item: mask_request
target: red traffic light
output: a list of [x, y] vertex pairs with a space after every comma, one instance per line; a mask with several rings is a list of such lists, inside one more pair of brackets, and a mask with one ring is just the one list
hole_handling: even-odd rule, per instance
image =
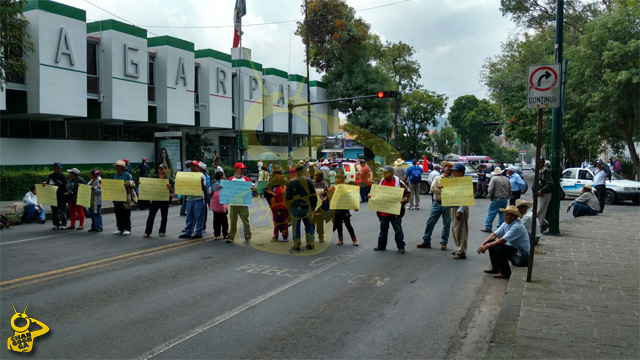
[[380, 91], [377, 93], [377, 97], [380, 98], [388, 97], [388, 93], [386, 94], [387, 96], [385, 96], [385, 92]]
[[380, 91], [376, 93], [377, 98], [393, 98], [397, 97], [398, 93], [394, 91]]

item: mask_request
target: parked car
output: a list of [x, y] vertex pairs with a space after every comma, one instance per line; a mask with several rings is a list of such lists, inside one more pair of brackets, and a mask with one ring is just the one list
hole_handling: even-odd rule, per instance
[[[605, 204], [612, 204], [617, 201], [632, 200], [635, 205], [640, 204], [640, 182], [627, 180], [612, 172], [612, 181], [606, 180]], [[593, 185], [593, 181], [594, 175], [592, 171], [588, 169], [576, 168], [570, 168], [563, 171], [560, 181], [562, 191], [562, 200], [566, 197], [578, 197], [584, 186], [588, 184]]]

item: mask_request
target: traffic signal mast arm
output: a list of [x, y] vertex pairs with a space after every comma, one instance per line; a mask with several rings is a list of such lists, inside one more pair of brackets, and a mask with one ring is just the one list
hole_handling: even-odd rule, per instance
[[332, 103], [339, 102], [349, 101], [362, 99], [381, 98], [393, 98], [397, 97], [397, 92], [391, 91], [381, 91], [373, 95], [358, 96], [345, 98], [333, 99], [328, 100], [309, 103], [291, 104], [288, 105], [292, 108], [312, 105]]

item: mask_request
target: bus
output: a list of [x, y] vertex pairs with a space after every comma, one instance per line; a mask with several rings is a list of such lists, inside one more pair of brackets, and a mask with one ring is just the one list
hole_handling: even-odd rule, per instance
[[487, 156], [479, 155], [470, 156], [472, 155], [468, 156], [462, 156], [456, 161], [459, 162], [465, 162], [470, 164], [476, 166], [480, 164], [486, 164], [493, 163], [495, 162], [491, 157]]

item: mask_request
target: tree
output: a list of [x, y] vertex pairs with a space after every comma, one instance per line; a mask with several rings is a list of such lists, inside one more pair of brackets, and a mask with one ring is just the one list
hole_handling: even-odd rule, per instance
[[[374, 94], [382, 89], [389, 89], [394, 84], [388, 75], [374, 63], [374, 52], [379, 46], [380, 42], [378, 37], [369, 33], [370, 26], [363, 19], [355, 17], [355, 10], [346, 5], [345, 0], [313, 0], [308, 2], [308, 24], [310, 47], [310, 64], [325, 73], [322, 78], [323, 82], [330, 84], [328, 91], [328, 98], [338, 98]], [[375, 152], [388, 152], [388, 142], [392, 127], [390, 105], [387, 99], [364, 99], [349, 102], [335, 103], [333, 107], [346, 115], [348, 123], [345, 128], [357, 141], [365, 146], [365, 160], [373, 160]], [[302, 35], [307, 31], [304, 23], [298, 23], [296, 34], [301, 36], [303, 43], [307, 40]]]
[[432, 136], [434, 141], [436, 150], [444, 157], [447, 154], [455, 152], [457, 146], [456, 143], [457, 137], [453, 128], [447, 124], [442, 127], [439, 131], [435, 131]]
[[[479, 100], [473, 95], [466, 95], [457, 98], [451, 108], [448, 119], [454, 129], [461, 139], [461, 144], [464, 153], [486, 154], [492, 141], [491, 136], [494, 131], [490, 128], [484, 125], [485, 122], [497, 122], [501, 121], [499, 108], [485, 99]], [[500, 134], [502, 129], [495, 130], [496, 135]]]
[[424, 152], [426, 145], [425, 141], [425, 136], [430, 126], [437, 126], [437, 117], [443, 115], [445, 111], [447, 99], [445, 95], [425, 90], [415, 90], [404, 97], [405, 98], [399, 119], [403, 135], [401, 141], [399, 151], [407, 158], [417, 158]]
[[4, 84], [13, 77], [19, 76], [23, 76], [28, 69], [26, 62], [25, 55], [29, 53], [33, 52], [34, 48], [26, 29], [28, 22], [22, 13], [25, 0], [0, 0], [0, 90], [4, 89]]
[[185, 150], [187, 159], [198, 159], [208, 151], [209, 147], [213, 145], [212, 141], [204, 135], [204, 130], [198, 129], [193, 133], [187, 132], [185, 135]]

